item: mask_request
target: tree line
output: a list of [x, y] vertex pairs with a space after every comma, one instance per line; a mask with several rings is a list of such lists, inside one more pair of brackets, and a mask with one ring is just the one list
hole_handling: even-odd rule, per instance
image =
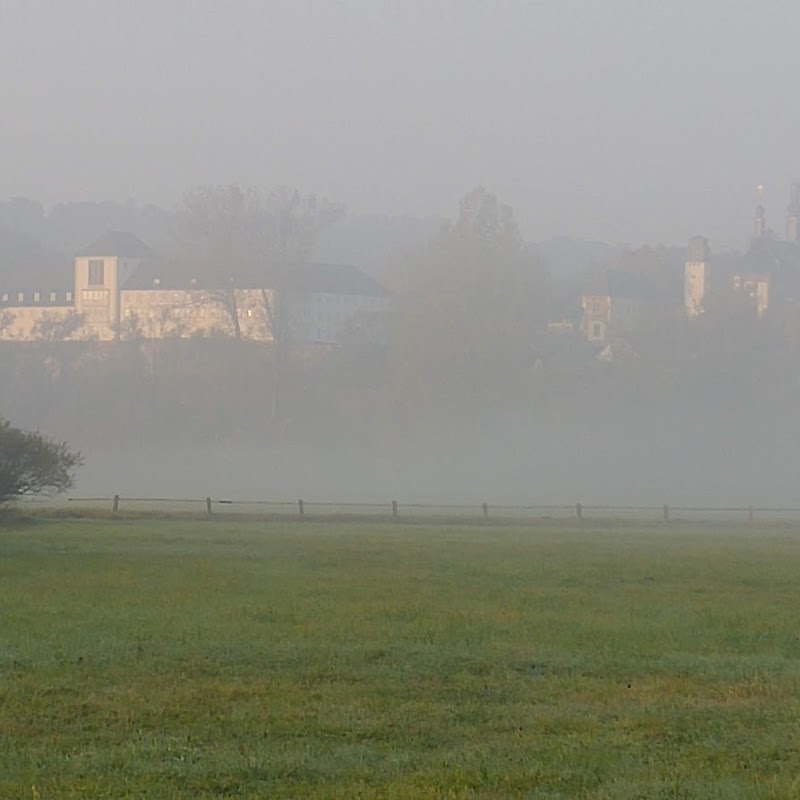
[[[689, 326], [677, 318], [656, 318], [633, 338], [631, 356], [613, 364], [597, 362], [597, 351], [579, 337], [547, 334], [547, 321], [563, 313], [578, 315], [577, 299], [523, 239], [511, 208], [480, 186], [461, 199], [453, 218], [420, 245], [397, 252], [385, 274], [392, 299], [384, 342], [347, 341], [336, 349], [302, 347], [284, 335], [280, 319], [271, 320], [277, 337], [270, 345], [232, 337], [146, 339], [130, 335], [113, 344], [62, 341], [57, 330], [44, 331], [40, 341], [23, 347], [0, 343], [0, 409], [17, 424], [42, 429], [89, 444], [116, 438], [230, 441], [372, 437], [394, 432], [429, 430], [509, 414], [542, 415], [553, 409], [577, 415], [639, 403], [663, 406], [750, 402], [754, 408], [797, 401], [799, 391], [795, 380], [800, 354], [780, 330], [742, 314], [710, 316]], [[257, 273], [268, 283], [307, 259], [317, 238], [345, 212], [337, 203], [285, 189], [270, 193], [235, 186], [200, 187], [189, 193], [176, 217], [176, 233], [163, 258], [176, 273], [206, 278], [220, 287], [211, 301], [232, 304], [226, 279]], [[655, 283], [675, 281], [674, 254], [648, 248], [620, 255], [618, 267], [646, 271]], [[265, 314], [276, 313], [265, 296]]]

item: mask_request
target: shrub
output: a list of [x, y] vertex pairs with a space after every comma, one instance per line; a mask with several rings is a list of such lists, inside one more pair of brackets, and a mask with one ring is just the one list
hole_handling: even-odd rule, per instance
[[55, 441], [37, 432], [24, 431], [11, 425], [8, 421], [0, 419], [0, 507], [9, 504], [24, 495], [32, 495], [63, 492], [73, 484], [75, 469], [81, 465], [83, 460], [79, 452], [71, 450], [67, 443]]

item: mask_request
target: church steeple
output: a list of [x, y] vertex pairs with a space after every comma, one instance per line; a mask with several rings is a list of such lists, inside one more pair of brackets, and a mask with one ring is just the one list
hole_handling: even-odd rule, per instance
[[787, 210], [786, 237], [787, 241], [797, 243], [800, 239], [800, 180], [796, 180], [792, 183], [790, 195], [790, 201]]
[[754, 238], [762, 238], [766, 233], [766, 215], [763, 200], [764, 186], [760, 184], [757, 188], [758, 194], [758, 205], [756, 206], [754, 220]]

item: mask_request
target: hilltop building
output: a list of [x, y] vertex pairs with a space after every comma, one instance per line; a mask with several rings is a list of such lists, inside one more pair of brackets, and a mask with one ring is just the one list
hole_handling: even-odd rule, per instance
[[380, 334], [379, 318], [389, 305], [387, 290], [356, 267], [345, 265], [299, 264], [272, 265], [259, 274], [237, 274], [225, 283], [192, 276], [186, 269], [168, 268], [138, 237], [126, 232], [109, 232], [75, 256], [71, 288], [54, 290], [24, 289], [0, 290], [0, 339], [13, 341], [62, 340], [91, 340], [110, 341], [121, 338], [204, 337], [218, 335], [268, 342], [280, 335], [296, 344], [340, 345], [349, 337], [378, 338]]

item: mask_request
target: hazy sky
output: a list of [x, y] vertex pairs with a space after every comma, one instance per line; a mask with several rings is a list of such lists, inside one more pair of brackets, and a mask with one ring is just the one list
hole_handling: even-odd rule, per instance
[[764, 183], [769, 224], [782, 233], [789, 183], [800, 171], [800, 47], [800, 3], [787, 0], [284, 0], [0, 0], [0, 85], [3, 101], [0, 147], [3, 154], [3, 197], [23, 195], [50, 202], [78, 199], [129, 199], [173, 207], [186, 189], [198, 183], [287, 184], [346, 202], [352, 211], [420, 215], [453, 213], [459, 197], [481, 182], [514, 207], [524, 232], [534, 240], [561, 233], [618, 242], [681, 242], [697, 232], [710, 236], [713, 246], [742, 245], [749, 235], [757, 184]]

